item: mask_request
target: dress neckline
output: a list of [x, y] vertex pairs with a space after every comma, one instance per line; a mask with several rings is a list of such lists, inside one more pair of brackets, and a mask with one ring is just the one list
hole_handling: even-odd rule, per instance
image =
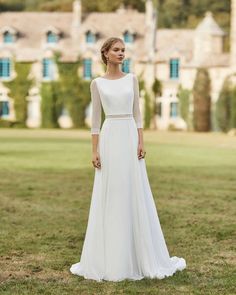
[[122, 77], [115, 79], [109, 79], [101, 77], [98, 77], [105, 80], [114, 81], [119, 80], [124, 78], [130, 74], [132, 73], [128, 73]]

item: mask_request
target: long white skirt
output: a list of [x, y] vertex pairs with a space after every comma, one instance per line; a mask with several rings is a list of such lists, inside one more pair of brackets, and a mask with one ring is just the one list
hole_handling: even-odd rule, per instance
[[134, 118], [113, 118], [105, 118], [101, 129], [98, 147], [100, 153], [101, 169], [95, 168], [95, 174], [88, 221], [80, 262], [73, 264], [70, 268], [71, 273], [89, 279], [100, 281], [104, 280], [113, 281], [120, 281], [126, 279], [139, 280], [145, 277], [162, 279], [173, 274], [178, 270], [182, 270], [187, 267], [185, 259], [174, 256], [170, 257], [164, 238], [150, 186], [146, 170], [145, 159], [138, 159], [137, 153], [138, 141], [138, 133]]

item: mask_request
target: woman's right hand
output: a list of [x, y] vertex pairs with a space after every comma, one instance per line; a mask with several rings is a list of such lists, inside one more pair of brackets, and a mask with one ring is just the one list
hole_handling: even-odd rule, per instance
[[92, 163], [94, 167], [94, 168], [98, 168], [100, 169], [101, 167], [100, 156], [98, 152], [94, 152], [92, 155]]

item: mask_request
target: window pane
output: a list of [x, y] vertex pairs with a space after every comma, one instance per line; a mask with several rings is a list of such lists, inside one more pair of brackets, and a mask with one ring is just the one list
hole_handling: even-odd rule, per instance
[[95, 35], [91, 32], [87, 32], [86, 35], [86, 42], [89, 43], [94, 43], [95, 41]]
[[53, 33], [54, 32], [49, 32], [47, 35], [47, 42], [50, 43], [57, 43], [58, 39], [58, 38], [57, 34]]
[[133, 41], [133, 34], [129, 33], [130, 32], [125, 32], [124, 35], [124, 41], [127, 43], [132, 43]]
[[52, 80], [53, 76], [53, 63], [52, 59], [46, 58], [44, 58], [43, 61], [43, 77], [46, 78], [51, 78]]
[[163, 103], [159, 102], [157, 104], [157, 111], [156, 109], [157, 116], [158, 114], [161, 118], [162, 114], [162, 104]]
[[4, 35], [4, 43], [13, 43], [13, 35], [9, 32], [5, 32]]
[[9, 77], [10, 77], [10, 59], [8, 58], [4, 58], [0, 59], [0, 77], [4, 78]]
[[130, 72], [130, 66], [131, 60], [129, 59], [125, 59], [122, 64], [122, 71], [128, 73]]
[[170, 78], [173, 79], [179, 78], [179, 59], [171, 59], [170, 62]]
[[8, 116], [9, 114], [9, 102], [7, 101], [1, 101], [0, 104], [0, 117]]
[[84, 78], [91, 78], [92, 76], [92, 61], [89, 57], [88, 59], [84, 59], [83, 62], [83, 72]]
[[170, 116], [173, 117], [177, 117], [178, 115], [178, 103], [176, 102], [171, 102], [170, 107]]

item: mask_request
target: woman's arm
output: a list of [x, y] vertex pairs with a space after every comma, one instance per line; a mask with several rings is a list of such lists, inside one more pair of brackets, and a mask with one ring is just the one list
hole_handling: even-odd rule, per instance
[[140, 109], [140, 105], [139, 101], [140, 101], [139, 87], [139, 83], [137, 77], [134, 75], [133, 74], [134, 96], [133, 113], [136, 124], [138, 131], [139, 140], [138, 141], [138, 148], [137, 152], [138, 156], [139, 159], [144, 158], [146, 153], [144, 149], [143, 132], [143, 125], [141, 113]]
[[92, 145], [92, 162], [94, 167], [97, 168], [101, 168], [100, 157], [98, 150], [99, 136], [101, 124], [101, 102], [99, 93], [96, 82], [95, 80], [92, 80], [90, 84], [90, 89], [92, 105], [92, 120], [91, 125]]

